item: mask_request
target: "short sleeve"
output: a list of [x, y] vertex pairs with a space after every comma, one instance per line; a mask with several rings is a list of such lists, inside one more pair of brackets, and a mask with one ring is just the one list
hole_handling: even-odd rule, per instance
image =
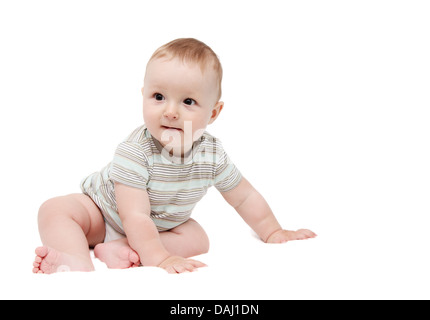
[[116, 149], [113, 161], [111, 163], [110, 177], [113, 181], [118, 182], [131, 187], [142, 189], [146, 189], [149, 177], [148, 170], [148, 160], [143, 149], [139, 143], [126, 141], [121, 143]]
[[217, 158], [215, 178], [215, 186], [219, 192], [225, 192], [229, 191], [233, 189], [241, 182], [242, 176], [240, 172], [230, 159], [227, 154], [222, 147], [220, 143], [217, 144]]

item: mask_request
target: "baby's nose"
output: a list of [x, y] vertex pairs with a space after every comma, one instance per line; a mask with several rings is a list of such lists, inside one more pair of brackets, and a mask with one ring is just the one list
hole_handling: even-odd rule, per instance
[[178, 111], [176, 107], [172, 105], [168, 105], [164, 111], [163, 116], [166, 118], [174, 120], [178, 119], [179, 116]]

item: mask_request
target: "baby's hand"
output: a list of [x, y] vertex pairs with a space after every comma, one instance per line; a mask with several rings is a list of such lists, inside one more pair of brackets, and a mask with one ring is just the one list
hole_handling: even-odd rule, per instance
[[311, 230], [305, 229], [300, 229], [296, 231], [284, 230], [280, 230], [276, 232], [269, 236], [269, 237], [266, 241], [266, 243], [283, 243], [288, 241], [297, 240], [302, 240], [316, 237], [317, 235], [313, 232]]
[[205, 264], [196, 260], [188, 259], [183, 258], [179, 256], [170, 256], [170, 257], [164, 260], [158, 267], [165, 269], [168, 273], [174, 274], [176, 273], [191, 272], [197, 270], [197, 268], [206, 266]]

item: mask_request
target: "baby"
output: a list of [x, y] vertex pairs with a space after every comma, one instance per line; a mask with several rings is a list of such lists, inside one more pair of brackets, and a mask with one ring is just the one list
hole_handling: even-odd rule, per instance
[[221, 93], [222, 67], [217, 56], [210, 47], [195, 39], [177, 39], [159, 48], [148, 62], [142, 90], [144, 125], [134, 130], [117, 148], [112, 161], [99, 172], [93, 173], [81, 182], [82, 194], [72, 194], [47, 200], [40, 208], [38, 217], [39, 231], [43, 246], [36, 249], [33, 272], [50, 274], [60, 271], [94, 271], [89, 249], [94, 247], [94, 254], [110, 268], [122, 269], [139, 266], [157, 266], [172, 274], [193, 271], [206, 264], [189, 258], [208, 252], [209, 241], [204, 229], [190, 215], [197, 202], [204, 196], [210, 186], [214, 186], [265, 243], [275, 243], [312, 238], [316, 236], [312, 231], [305, 229], [294, 231], [283, 230], [265, 200], [241, 174], [234, 164], [230, 161], [219, 140], [205, 131], [206, 127], [217, 119], [225, 104], [220, 101]]

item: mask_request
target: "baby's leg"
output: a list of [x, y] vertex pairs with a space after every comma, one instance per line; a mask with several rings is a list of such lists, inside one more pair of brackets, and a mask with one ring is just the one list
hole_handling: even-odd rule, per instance
[[209, 252], [209, 239], [203, 228], [193, 219], [189, 219], [188, 221], [171, 230], [159, 233], [161, 240], [166, 249], [173, 255], [180, 256], [186, 258], [188, 258]]
[[44, 246], [36, 249], [36, 257], [33, 272], [38, 273], [54, 273], [58, 271], [68, 270], [73, 271], [93, 271], [94, 267], [89, 252], [89, 246], [93, 246], [103, 241], [105, 230], [103, 217], [99, 209], [89, 197], [83, 194], [73, 194], [71, 195], [54, 198], [47, 201], [41, 206], [38, 217], [40, 237]]
[[[209, 252], [209, 240], [203, 228], [194, 220], [190, 219], [185, 223], [169, 231], [161, 232], [160, 237], [162, 242], [165, 247], [172, 255], [187, 258]], [[94, 250], [95, 256], [106, 264], [109, 268], [118, 269], [123, 269], [137, 266], [140, 264], [138, 254], [132, 249], [131, 249], [126, 238], [120, 239], [97, 245]]]

